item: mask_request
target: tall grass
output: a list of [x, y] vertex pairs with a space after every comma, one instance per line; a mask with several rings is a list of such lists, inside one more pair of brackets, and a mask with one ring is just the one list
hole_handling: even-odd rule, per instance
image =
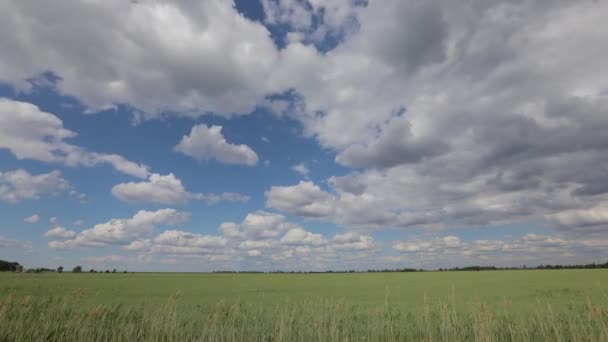
[[507, 299], [500, 308], [482, 303], [471, 303], [468, 310], [456, 310], [453, 299], [445, 301], [433, 301], [426, 299], [422, 309], [410, 310], [403, 304], [390, 302], [388, 298], [382, 306], [372, 309], [341, 301], [326, 301], [287, 302], [269, 307], [254, 306], [246, 303], [219, 302], [213, 306], [193, 306], [185, 308], [179, 305], [178, 294], [167, 299], [166, 304], [152, 309], [140, 306], [105, 305], [82, 306], [80, 298], [86, 293], [77, 293], [69, 297], [53, 298], [20, 297], [10, 294], [0, 297], [0, 341], [608, 341], [608, 308], [591, 302], [573, 304], [567, 311], [555, 312], [549, 303], [540, 303], [536, 312], [531, 314], [514, 313]]

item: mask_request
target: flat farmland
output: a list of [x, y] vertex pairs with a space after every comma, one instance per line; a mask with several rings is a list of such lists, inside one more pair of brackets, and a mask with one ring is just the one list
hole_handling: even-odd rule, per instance
[[[411, 339], [442, 340], [590, 340], [606, 340], [608, 335], [608, 272], [604, 270], [531, 270], [521, 271], [295, 274], [252, 274], [140, 273], [92, 274], [86, 273], [0, 274], [0, 324], [4, 327], [0, 333], [0, 340], [60, 340], [66, 338], [108, 340], [281, 340], [404, 340]], [[32, 320], [49, 323], [27, 330], [27, 324]]]

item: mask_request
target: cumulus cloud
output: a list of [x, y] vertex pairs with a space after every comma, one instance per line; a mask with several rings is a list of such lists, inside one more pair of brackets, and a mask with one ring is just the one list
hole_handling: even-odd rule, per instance
[[549, 219], [554, 222], [562, 229], [569, 231], [573, 231], [577, 233], [595, 233], [608, 231], [608, 206], [600, 205], [587, 209], [580, 209], [566, 210], [549, 216]]
[[[405, 227], [486, 226], [546, 219], [566, 235], [605, 234], [602, 204], [608, 200], [608, 134], [608, 99], [603, 71], [607, 54], [606, 1], [500, 1], [457, 3], [449, 0], [418, 1], [372, 1], [361, 7], [349, 0], [315, 1], [263, 0], [266, 25], [282, 25], [290, 30], [284, 47], [276, 48], [262, 23], [250, 21], [237, 13], [230, 2], [215, 0], [194, 4], [183, 2], [56, 2], [57, 11], [45, 11], [24, 2], [7, 2], [0, 5], [0, 32], [7, 32], [0, 45], [6, 54], [0, 63], [0, 78], [16, 86], [25, 86], [23, 81], [49, 69], [61, 79], [53, 86], [62, 93], [73, 95], [92, 109], [123, 102], [141, 111], [143, 118], [158, 117], [160, 112], [178, 112], [183, 115], [247, 113], [257, 106], [268, 106], [278, 115], [290, 116], [301, 123], [304, 134], [317, 140], [323, 149], [334, 152], [337, 163], [361, 170], [329, 179], [332, 190], [324, 190], [312, 182], [270, 188], [266, 193], [266, 206], [286, 213], [333, 222], [350, 227]], [[36, 120], [45, 121], [45, 127], [19, 133], [0, 131], [0, 144], [18, 157], [85, 166], [108, 160], [65, 143], [73, 134], [52, 118], [38, 115], [28, 126], [37, 127]], [[194, 131], [182, 141], [185, 153], [199, 159], [254, 165], [258, 156], [247, 146], [228, 143], [217, 126], [199, 126], [200, 142]], [[478, 250], [504, 248], [504, 243], [480, 240]], [[172, 29], [157, 31], [149, 27], [167, 27], [169, 21]], [[296, 251], [291, 250], [276, 255], [279, 259]], [[81, 49], [79, 41], [96, 49]], [[53, 23], [54, 32], [47, 32], [48, 23]], [[20, 137], [35, 137], [18, 144]]]
[[[245, 18], [236, 11], [232, 1], [214, 0], [200, 2], [184, 1], [172, 2], [160, 1], [126, 2], [118, 0], [95, 2], [62, 0], [55, 3], [56, 10], [52, 11], [18, 2], [5, 2], [0, 5], [0, 32], [4, 33], [0, 39], [0, 50], [7, 51], [0, 63], [0, 79], [25, 88], [24, 80], [47, 70], [59, 75], [60, 81], [54, 86], [62, 93], [73, 95], [94, 110], [125, 102], [139, 109], [148, 117], [157, 117], [168, 109], [186, 115], [200, 115], [210, 112], [227, 115], [250, 112], [271, 88], [267, 77], [277, 60], [277, 52], [266, 28]], [[24, 35], [10, 35], [5, 32], [22, 32]], [[48, 32], [48, 25], [54, 25], [55, 29]]]
[[137, 240], [124, 247], [126, 250], [153, 253], [158, 253], [174, 255], [186, 254], [191, 255], [221, 253], [221, 249], [227, 244], [227, 239], [221, 236], [205, 235], [176, 230], [166, 230], [152, 239], [142, 240]]
[[295, 267], [299, 269], [317, 269], [323, 263], [339, 264], [346, 258], [353, 260], [359, 260], [379, 247], [371, 236], [348, 232], [327, 236], [321, 233], [314, 233], [295, 223], [287, 221], [284, 216], [268, 212], [257, 211], [249, 214], [239, 223], [225, 222], [219, 226], [218, 231], [223, 235], [209, 235], [178, 230], [167, 230], [152, 238], [138, 239], [123, 247], [127, 251], [142, 253], [149, 255], [160, 255], [164, 258], [202, 258], [233, 265], [240, 264], [242, 268], [251, 269], [257, 267], [264, 269]]
[[450, 267], [470, 265], [522, 266], [526, 264], [534, 266], [544, 264], [571, 263], [575, 262], [584, 263], [594, 262], [607, 255], [603, 250], [608, 244], [608, 240], [602, 239], [593, 240], [577, 238], [569, 238], [563, 235], [544, 235], [529, 233], [519, 237], [510, 239], [479, 239], [465, 242], [456, 236], [450, 236], [427, 238], [419, 237], [393, 243], [393, 249], [418, 264], [427, 267]]
[[69, 239], [73, 238], [77, 236], [77, 232], [61, 227], [58, 226], [51, 229], [44, 234], [45, 237], [52, 238]]
[[385, 127], [380, 131], [379, 135], [374, 141], [360, 144], [353, 144], [340, 153], [336, 159], [337, 162], [348, 166], [364, 168], [386, 168], [408, 163], [417, 163], [426, 158], [434, 157], [449, 152], [448, 144], [434, 139], [421, 139], [412, 136], [411, 129], [411, 124], [403, 118], [397, 118], [387, 122]]
[[303, 163], [299, 163], [291, 167], [291, 171], [292, 170], [296, 172], [305, 177], [308, 177], [310, 171], [307, 166]]
[[162, 233], [155, 238], [154, 242], [162, 245], [183, 246], [187, 246], [207, 248], [211, 247], [215, 248], [224, 246], [226, 243], [226, 239], [216, 236], [212, 236], [197, 234], [174, 230], [169, 230]]
[[252, 166], [256, 165], [258, 161], [258, 156], [251, 148], [243, 144], [239, 145], [228, 143], [223, 135], [221, 126], [208, 126], [201, 124], [193, 127], [189, 135], [184, 136], [180, 142], [175, 148], [175, 151], [185, 154], [197, 160], [216, 160], [222, 163], [231, 164], [238, 164]]
[[393, 246], [394, 249], [401, 252], [406, 252], [410, 253], [415, 252], [425, 251], [429, 252], [442, 251], [449, 248], [455, 248], [460, 246], [461, 242], [459, 238], [455, 236], [444, 236], [446, 237], [431, 239], [433, 240], [415, 240], [395, 243]]
[[39, 222], [40, 218], [41, 217], [37, 214], [32, 214], [34, 215], [24, 218], [24, 222], [29, 223], [35, 223]]
[[290, 245], [321, 245], [326, 243], [325, 238], [320, 234], [316, 234], [306, 231], [302, 228], [297, 227], [290, 230], [282, 237], [280, 241], [285, 244]]
[[[25, 200], [32, 199], [37, 199], [46, 194], [50, 195], [73, 194], [80, 198], [78, 193], [74, 191], [68, 181], [64, 179], [59, 171], [54, 171], [44, 174], [33, 175], [23, 169], [12, 171], [0, 172], [0, 201], [15, 203]], [[27, 219], [35, 220], [34, 216]]]
[[[536, 220], [556, 214], [594, 216], [593, 208], [607, 199], [606, 151], [607, 101], [604, 82], [596, 73], [605, 63], [599, 54], [585, 47], [596, 46], [598, 35], [592, 26], [603, 27], [605, 23], [599, 14], [607, 5], [596, 2], [553, 2], [540, 5], [530, 1], [458, 5], [445, 1], [388, 1], [380, 3], [371, 2], [356, 13], [359, 29], [328, 53], [322, 54], [312, 47], [296, 42], [287, 45], [282, 52], [282, 71], [291, 77], [279, 80], [295, 90], [301, 103], [290, 115], [303, 123], [305, 133], [317, 139], [322, 146], [336, 151], [336, 162], [364, 169], [358, 172], [329, 179], [336, 193], [299, 194], [296, 187], [273, 187], [266, 194], [268, 207], [304, 217], [315, 217], [343, 224], [409, 227], [435, 225], [477, 226]], [[567, 225], [552, 219], [561, 229], [579, 233], [606, 230], [595, 220]], [[305, 208], [328, 208], [311, 212], [299, 208], [302, 202]], [[540, 63], [552, 59], [551, 65]]]
[[280, 25], [287, 26], [289, 31], [286, 35], [286, 42], [312, 42], [322, 46], [322, 43], [329, 39], [334, 39], [338, 40], [357, 29], [357, 20], [356, 22], [357, 11], [362, 5], [362, 1], [352, 0], [329, 0], [320, 1], [316, 0], [308, 1], [284, 0], [261, 0], [265, 15], [264, 22], [268, 25]]
[[119, 219], [112, 219], [104, 223], [97, 224], [91, 228], [79, 232], [72, 238], [62, 241], [53, 241], [49, 242], [49, 246], [53, 248], [69, 248], [78, 246], [95, 247], [102, 247], [110, 245], [127, 245], [133, 241], [150, 236], [153, 232], [156, 226], [163, 226], [179, 224], [183, 222], [189, 218], [189, 213], [181, 212], [171, 209], [162, 209], [155, 211], [148, 211], [142, 210], [138, 212], [131, 218]]
[[297, 227], [297, 225], [286, 221], [283, 215], [262, 211], [257, 211], [247, 215], [240, 225], [240, 229], [246, 234], [255, 239], [272, 238], [277, 237], [289, 229]]
[[293, 214], [309, 217], [324, 217], [332, 213], [335, 199], [329, 194], [321, 189], [315, 184], [309, 181], [300, 181], [296, 186], [272, 186], [265, 194], [267, 199], [266, 206]]
[[177, 204], [186, 202], [188, 199], [196, 197], [198, 194], [193, 194], [186, 191], [181, 181], [172, 174], [164, 175], [156, 174], [152, 174], [146, 182], [132, 182], [115, 185], [112, 189], [112, 194], [116, 197], [126, 202], [145, 202], [165, 204]]
[[76, 133], [63, 127], [63, 122], [53, 114], [41, 110], [36, 106], [29, 103], [0, 98], [0, 149], [7, 149], [19, 159], [31, 159], [46, 162], [59, 162], [71, 167], [80, 166], [92, 167], [99, 164], [109, 164], [120, 172], [144, 179], [148, 174], [147, 166], [132, 162], [117, 154], [106, 154], [87, 151], [80, 147], [68, 143], [64, 140], [76, 137]]
[[[377, 229], [391, 227], [403, 227], [426, 226], [440, 222], [443, 218], [443, 214], [421, 210], [415, 210], [404, 208], [402, 204], [391, 206], [389, 202], [381, 196], [362, 191], [351, 192], [347, 191], [330, 192], [322, 190], [319, 186], [309, 181], [302, 181], [292, 186], [273, 186], [265, 193], [267, 206], [290, 214], [312, 219], [328, 221], [351, 228], [366, 228]], [[338, 190], [345, 185], [350, 191], [350, 184], [343, 184], [342, 179], [334, 178], [332, 182], [336, 184]]]
[[182, 204], [192, 199], [197, 200], [204, 200], [211, 205], [222, 201], [238, 202], [243, 203], [249, 201], [250, 197], [237, 193], [227, 192], [220, 194], [214, 194], [192, 193], [187, 191], [181, 181], [173, 174], [164, 175], [156, 174], [151, 174], [148, 181], [123, 183], [116, 185], [112, 188], [112, 194], [117, 198], [125, 202], [138, 203], [156, 203], [173, 205], [178, 204]]
[[332, 247], [338, 250], [369, 250], [375, 248], [375, 241], [371, 236], [367, 235], [362, 235], [358, 233], [354, 232], [347, 232], [340, 234], [336, 234], [331, 241]]

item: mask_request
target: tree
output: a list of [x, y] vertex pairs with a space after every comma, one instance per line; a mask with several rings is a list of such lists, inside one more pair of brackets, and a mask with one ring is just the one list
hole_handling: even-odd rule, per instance
[[59, 273], [62, 273], [64, 269], [64, 267], [63, 266], [59, 266], [57, 269], [58, 274]]
[[81, 266], [77, 266], [73, 268], [72, 273], [80, 273], [82, 272], [82, 268]]
[[113, 269], [112, 273], [116, 273], [116, 269]]
[[18, 273], [22, 273], [24, 270], [23, 266], [21, 265], [17, 265], [16, 272]]
[[15, 272], [20, 264], [16, 262], [10, 262], [2, 260], [0, 260], [0, 271], [10, 271]]

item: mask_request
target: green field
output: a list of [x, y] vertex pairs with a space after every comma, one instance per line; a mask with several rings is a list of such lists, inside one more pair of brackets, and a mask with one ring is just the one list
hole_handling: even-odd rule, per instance
[[[608, 340], [608, 270], [546, 270], [531, 271], [317, 274], [165, 274], [154, 273], [116, 274], [21, 274], [7, 273], [0, 275], [0, 340], [134, 340], [302, 340], [517, 340]], [[28, 329], [32, 321], [41, 322]]]

